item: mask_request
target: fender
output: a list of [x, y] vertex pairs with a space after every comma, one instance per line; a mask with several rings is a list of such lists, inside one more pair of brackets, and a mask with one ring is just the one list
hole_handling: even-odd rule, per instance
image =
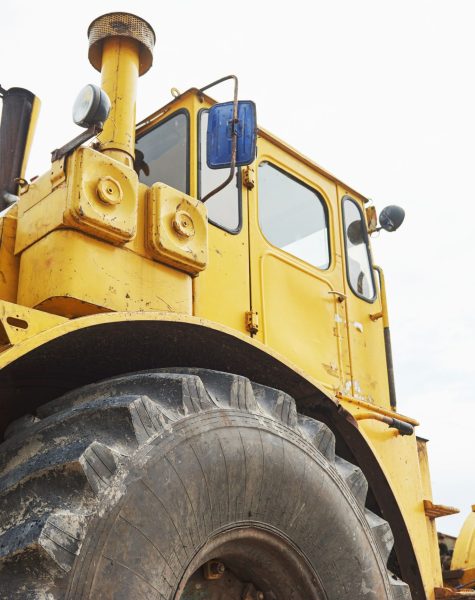
[[[415, 554], [404, 519], [383, 468], [351, 414], [322, 386], [284, 358], [256, 340], [224, 326], [201, 318], [173, 313], [153, 312], [140, 312], [105, 313], [68, 320], [41, 313], [45, 320], [45, 330], [39, 331], [34, 325], [35, 310], [28, 309], [21, 319], [27, 326], [23, 338], [0, 354], [0, 428], [3, 432], [9, 422], [27, 413], [33, 413], [38, 406], [72, 389], [118, 374], [162, 367], [200, 367], [240, 374], [256, 382], [283, 390], [295, 398], [299, 411], [326, 422], [336, 434], [338, 454], [358, 465], [366, 475], [373, 500], [392, 527], [395, 538], [395, 547], [402, 577], [411, 587], [413, 600], [426, 598]], [[26, 333], [29, 328], [31, 333], [29, 338]]]

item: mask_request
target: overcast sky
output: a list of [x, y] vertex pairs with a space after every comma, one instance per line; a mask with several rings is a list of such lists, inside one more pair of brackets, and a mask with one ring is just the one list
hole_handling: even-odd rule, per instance
[[[149, 20], [157, 34], [154, 68], [139, 81], [138, 120], [170, 100], [170, 88], [200, 87], [230, 72], [239, 76], [241, 98], [256, 101], [259, 123], [374, 200], [379, 211], [387, 204], [401, 204], [406, 210], [406, 222], [396, 234], [382, 234], [371, 242], [376, 262], [384, 267], [387, 280], [399, 410], [422, 421], [418, 434], [430, 438], [430, 460], [435, 502], [461, 507], [463, 514], [438, 520], [438, 529], [456, 535], [475, 498], [474, 383], [475, 332], [473, 266], [473, 174], [475, 129], [475, 3], [471, 0], [363, 0], [261, 1], [177, 0], [173, 2], [82, 0], [78, 4], [62, 0], [24, 1], [1, 0], [0, 28], [0, 83], [5, 87], [28, 87], [42, 99], [42, 109], [29, 169], [30, 176], [48, 169], [49, 152], [80, 132], [71, 120], [71, 108], [77, 94], [85, 83], [99, 83], [100, 75], [88, 64], [86, 30], [92, 19], [108, 11], [125, 10]], [[223, 88], [212, 93], [222, 100], [231, 99], [231, 91]]]

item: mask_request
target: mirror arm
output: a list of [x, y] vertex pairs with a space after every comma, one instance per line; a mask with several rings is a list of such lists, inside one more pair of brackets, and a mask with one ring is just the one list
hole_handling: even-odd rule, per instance
[[209, 198], [213, 196], [227, 186], [231, 182], [234, 177], [235, 173], [235, 147], [234, 149], [235, 142], [233, 137], [233, 147], [232, 162], [230, 171], [229, 175], [226, 180], [213, 190], [207, 194], [204, 198], [201, 199], [201, 202], [206, 202]]
[[234, 79], [234, 94], [233, 107], [232, 130], [232, 148], [230, 173], [226, 180], [200, 200], [204, 203], [204, 202], [227, 186], [233, 179], [235, 174], [236, 168], [237, 138], [238, 108], [238, 78], [234, 75], [229, 75], [217, 80], [214, 82], [198, 90], [202, 92], [229, 79]]

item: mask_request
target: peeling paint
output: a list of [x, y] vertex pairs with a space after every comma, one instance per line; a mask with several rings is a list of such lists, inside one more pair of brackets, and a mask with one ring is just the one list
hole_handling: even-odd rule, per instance
[[339, 377], [339, 371], [337, 366], [333, 363], [322, 363], [322, 365], [326, 372], [330, 375], [334, 377]]

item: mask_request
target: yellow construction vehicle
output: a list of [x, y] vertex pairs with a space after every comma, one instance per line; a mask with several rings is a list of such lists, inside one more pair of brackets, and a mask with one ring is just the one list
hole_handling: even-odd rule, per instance
[[[38, 98], [23, 88], [4, 89], [0, 149], [0, 426], [5, 438], [0, 451], [0, 599], [26, 599], [301, 600], [406, 600], [475, 598], [475, 518], [471, 513], [455, 546], [453, 560], [442, 576], [435, 518], [455, 512], [432, 499], [425, 440], [415, 435], [416, 420], [397, 411], [383, 270], [373, 263], [368, 236], [381, 228], [394, 232], [405, 217], [401, 208], [388, 206], [377, 219], [375, 207], [362, 195], [262, 128], [257, 128], [254, 103], [238, 100], [237, 79], [232, 75], [203, 88], [174, 93], [174, 100], [136, 125], [135, 110], [137, 79], [151, 67], [155, 35], [150, 25], [134, 15], [116, 13], [100, 16], [89, 26], [89, 61], [102, 75], [101, 87], [87, 84], [78, 97], [72, 116], [85, 132], [53, 152], [50, 171], [26, 181], [25, 168], [39, 106]], [[218, 105], [204, 92], [228, 78], [235, 82], [234, 100]]]

